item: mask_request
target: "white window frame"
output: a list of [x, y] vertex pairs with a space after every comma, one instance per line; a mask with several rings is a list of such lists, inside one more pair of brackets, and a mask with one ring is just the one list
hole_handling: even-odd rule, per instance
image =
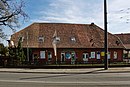
[[114, 56], [113, 54], [115, 60], [116, 59], [118, 58], [118, 52], [114, 51]]
[[95, 52], [93, 52], [95, 51], [91, 52], [91, 58], [95, 58]]
[[40, 51], [40, 57], [41, 59], [45, 59], [45, 51]]
[[[89, 58], [89, 53], [83, 53], [82, 57], [83, 56], [83, 61], [88, 61]], [[88, 57], [87, 57], [88, 54]], [[84, 55], [84, 56], [83, 56]]]
[[39, 36], [38, 38], [38, 42], [44, 42], [44, 37], [43, 36]]

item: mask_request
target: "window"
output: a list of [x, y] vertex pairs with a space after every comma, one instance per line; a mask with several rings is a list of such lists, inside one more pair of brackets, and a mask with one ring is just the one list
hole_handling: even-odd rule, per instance
[[60, 41], [60, 37], [54, 37], [53, 39], [53, 43], [55, 43], [55, 44], [59, 42]]
[[44, 37], [43, 36], [39, 36], [38, 41], [40, 42], [44, 42]]
[[114, 59], [117, 59], [117, 53], [118, 52], [114, 51]]
[[74, 37], [72, 37], [70, 38], [72, 42], [76, 42], [76, 38]]
[[89, 57], [88, 53], [83, 53], [83, 58], [89, 58]]
[[48, 52], [48, 60], [50, 61], [52, 58], [52, 53], [50, 52]]
[[87, 63], [89, 56], [89, 54], [87, 53], [83, 53], [83, 61], [86, 61]]
[[59, 42], [60, 41], [60, 37], [56, 37], [56, 41]]
[[91, 52], [91, 58], [95, 58], [95, 52]]
[[45, 59], [45, 51], [40, 51], [40, 57], [41, 59]]

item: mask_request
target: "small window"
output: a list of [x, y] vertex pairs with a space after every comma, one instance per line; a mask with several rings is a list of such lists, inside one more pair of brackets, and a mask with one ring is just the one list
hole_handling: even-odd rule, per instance
[[118, 52], [114, 51], [114, 59], [117, 59], [117, 53]]
[[60, 37], [56, 37], [56, 41], [59, 42], [60, 41]]
[[83, 60], [85, 64], [88, 60], [89, 56], [89, 54], [88, 53], [83, 53]]
[[89, 54], [87, 53], [83, 53], [83, 59], [86, 58], [84, 59], [89, 58]]
[[91, 52], [91, 58], [95, 58], [95, 52]]
[[40, 51], [40, 57], [41, 59], [45, 59], [45, 51]]
[[72, 37], [70, 38], [72, 42], [76, 42], [76, 38], [74, 37]]
[[43, 36], [39, 36], [38, 40], [40, 41], [38, 42], [44, 42], [44, 37]]
[[52, 58], [52, 53], [50, 52], [48, 52], [48, 60], [50, 61]]

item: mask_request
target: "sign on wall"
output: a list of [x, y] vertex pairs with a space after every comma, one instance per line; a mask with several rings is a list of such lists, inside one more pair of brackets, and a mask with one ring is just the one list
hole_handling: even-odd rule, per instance
[[68, 51], [65, 55], [66, 59], [70, 59], [71, 57], [71, 55]]
[[105, 52], [103, 50], [101, 53], [101, 56], [105, 56]]
[[100, 52], [98, 50], [97, 55], [97, 59], [100, 59]]

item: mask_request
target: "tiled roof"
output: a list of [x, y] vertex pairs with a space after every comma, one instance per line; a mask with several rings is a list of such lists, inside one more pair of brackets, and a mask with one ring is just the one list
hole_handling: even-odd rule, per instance
[[[28, 43], [28, 47], [33, 48], [52, 48], [53, 36], [55, 31], [57, 32], [57, 36], [61, 39], [60, 40], [57, 44], [57, 48], [103, 48], [104, 46], [104, 30], [99, 27], [93, 23], [91, 24], [76, 24], [58, 23], [33, 23], [33, 24], [18, 32], [12, 35], [11, 40], [13, 40], [16, 46], [19, 37], [22, 36], [24, 37], [23, 43], [23, 47], [27, 47], [27, 43]], [[109, 48], [124, 48], [124, 47], [118, 38], [114, 35], [110, 33], [108, 33], [108, 38]], [[39, 37], [43, 37], [43, 42], [39, 42], [38, 39]], [[72, 41], [71, 38], [74, 37], [75, 39], [75, 41]], [[28, 36], [28, 41], [27, 39]]]
[[130, 49], [130, 33], [124, 33], [120, 34], [114, 34], [116, 35], [120, 38], [126, 48], [126, 49]]

